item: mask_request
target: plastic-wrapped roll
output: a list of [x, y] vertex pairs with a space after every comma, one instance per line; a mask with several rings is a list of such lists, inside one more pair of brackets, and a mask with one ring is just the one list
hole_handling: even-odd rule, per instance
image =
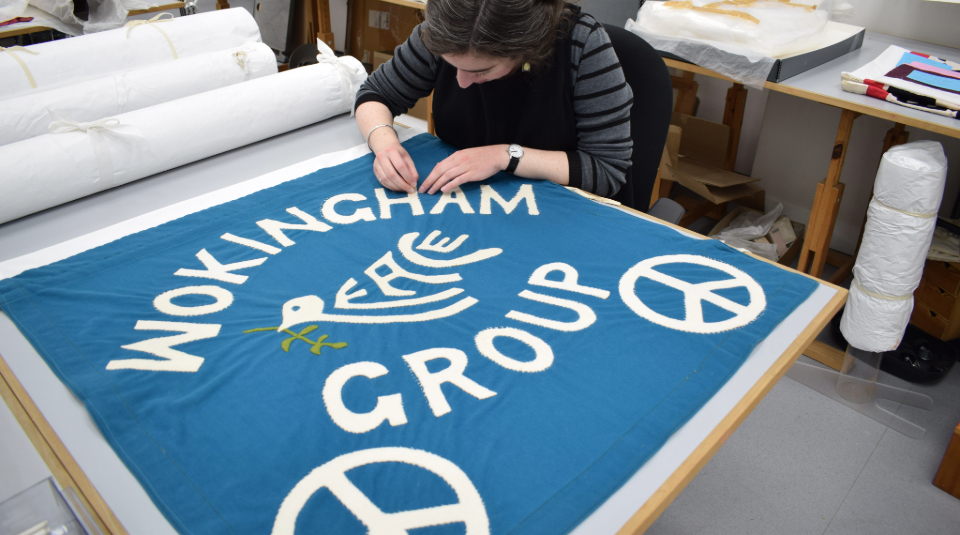
[[939, 210], [943, 193], [943, 183], [947, 169], [948, 163], [940, 143], [932, 141], [920, 141], [914, 143], [892, 147], [883, 156], [883, 160], [886, 164], [880, 166], [874, 187], [874, 198], [886, 205], [906, 212], [926, 214], [935, 214]]
[[353, 57], [327, 58], [324, 62], [265, 77], [85, 124], [62, 120], [51, 124], [51, 133], [0, 147], [4, 178], [0, 183], [0, 223], [35, 212], [308, 125], [351, 110], [356, 90], [366, 77], [365, 69]]
[[200, 55], [133, 70], [50, 90], [26, 93], [19, 97], [0, 101], [0, 146], [48, 133], [48, 126], [53, 120], [47, 109], [76, 121], [86, 122], [117, 115], [277, 73], [275, 54], [264, 43], [248, 43], [239, 47]]
[[907, 299], [890, 299], [879, 294], [869, 295], [857, 284], [851, 284], [840, 326], [842, 333], [850, 345], [865, 351], [881, 352], [895, 350], [899, 345], [912, 312], [914, 303], [912, 294], [908, 294]]
[[132, 26], [73, 38], [42, 43], [25, 47], [13, 47], [0, 53], [0, 99], [9, 98], [25, 91], [51, 88], [100, 77], [112, 73], [210, 52], [237, 47], [249, 42], [261, 42], [259, 30], [251, 15], [244, 8], [235, 8], [170, 19], [162, 18]]
[[863, 287], [868, 290], [894, 296], [900, 296], [910, 294], [916, 289], [922, 276], [925, 259], [936, 225], [936, 217], [917, 217], [892, 209], [881, 204], [874, 198], [869, 205], [863, 239], [854, 270], [854, 275]]
[[932, 239], [947, 172], [946, 159], [940, 144], [935, 142], [916, 142], [892, 148], [883, 156], [874, 189], [874, 198], [870, 204], [862, 243], [854, 269], [855, 277], [841, 322], [841, 330], [851, 346], [866, 351], [881, 352], [895, 349], [899, 344], [913, 308], [913, 293], [919, 284], [928, 249]]

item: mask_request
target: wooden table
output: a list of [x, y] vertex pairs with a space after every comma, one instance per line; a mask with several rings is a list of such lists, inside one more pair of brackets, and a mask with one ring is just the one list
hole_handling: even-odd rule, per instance
[[[764, 88], [843, 109], [827, 177], [818, 183], [816, 196], [808, 224], [799, 263], [798, 270], [818, 277], [822, 275], [825, 263], [837, 264], [840, 268], [830, 281], [835, 283], [840, 282], [849, 275], [855, 258], [833, 252], [829, 248], [845, 185], [840, 180], [854, 120], [861, 115], [868, 115], [892, 121], [894, 125], [887, 137], [884, 150], [893, 145], [906, 142], [907, 134], [903, 128], [910, 126], [960, 139], [960, 120], [908, 108], [869, 97], [843, 91], [840, 84], [840, 72], [851, 72], [873, 60], [892, 44], [910, 50], [925, 52], [942, 58], [960, 61], [960, 50], [867, 31], [862, 48], [779, 83], [766, 82]], [[715, 72], [687, 63], [670, 59], [663, 59], [669, 67], [735, 82]]]
[[[667, 442], [630, 480], [572, 532], [576, 535], [640, 533], [651, 525], [768, 392], [845, 301], [846, 291], [822, 281], [816, 292], [761, 343], [726, 385]], [[175, 532], [97, 430], [85, 409], [57, 378], [7, 318], [0, 313], [0, 393], [61, 485], [76, 489], [90, 505], [108, 534], [145, 533], [164, 535]], [[17, 220], [0, 226], [0, 262], [69, 240], [74, 239], [133, 217], [185, 201], [318, 155], [317, 146], [331, 152], [364, 143], [351, 117], [343, 115], [333, 119]]]

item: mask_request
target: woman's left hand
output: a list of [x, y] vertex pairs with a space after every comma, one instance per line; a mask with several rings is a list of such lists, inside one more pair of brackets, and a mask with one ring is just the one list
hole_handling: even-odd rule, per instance
[[460, 150], [438, 163], [419, 188], [419, 192], [433, 194], [440, 190], [445, 192], [467, 182], [482, 181], [505, 169], [510, 159], [507, 149], [507, 145], [493, 145]]

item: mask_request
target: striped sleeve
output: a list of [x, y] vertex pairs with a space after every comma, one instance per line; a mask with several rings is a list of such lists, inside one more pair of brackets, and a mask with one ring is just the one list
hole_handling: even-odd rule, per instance
[[394, 116], [405, 113], [416, 104], [419, 99], [428, 96], [435, 86], [439, 61], [427, 50], [420, 38], [418, 25], [407, 40], [395, 49], [393, 58], [382, 65], [363, 83], [357, 93], [354, 109], [367, 101], [376, 101], [386, 105]]
[[630, 113], [633, 102], [633, 96], [607, 34], [601, 25], [593, 18], [585, 15], [575, 24], [571, 38], [571, 61], [573, 86], [573, 105], [578, 135], [578, 151], [568, 153], [570, 168], [570, 185], [606, 197], [612, 197], [625, 182], [627, 170], [630, 166], [633, 145], [630, 129]]

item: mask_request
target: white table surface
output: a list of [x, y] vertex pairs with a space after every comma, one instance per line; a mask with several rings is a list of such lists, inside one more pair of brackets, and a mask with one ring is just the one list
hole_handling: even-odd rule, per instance
[[960, 62], [960, 50], [953, 48], [867, 31], [861, 48], [777, 84], [769, 84], [765, 86], [774, 90], [776, 85], [808, 91], [843, 101], [873, 108], [880, 112], [897, 114], [953, 130], [952, 137], [960, 137], [960, 120], [909, 108], [870, 97], [845, 91], [841, 87], [841, 72], [852, 72], [874, 60], [891, 45], [897, 46], [911, 51], [924, 53], [944, 59]]
[[[0, 226], [0, 262], [32, 253], [83, 236], [137, 217], [277, 170], [328, 152], [346, 149], [364, 143], [351, 117], [344, 115], [295, 131], [8, 223]], [[130, 533], [163, 535], [176, 533], [103, 438], [81, 403], [58, 379], [5, 315], [0, 314], [0, 354], [111, 509]], [[757, 347], [732, 379], [662, 447], [628, 482], [572, 532], [577, 535], [615, 533], [695, 449], [771, 367], [836, 293], [832, 288], [822, 285]]]

